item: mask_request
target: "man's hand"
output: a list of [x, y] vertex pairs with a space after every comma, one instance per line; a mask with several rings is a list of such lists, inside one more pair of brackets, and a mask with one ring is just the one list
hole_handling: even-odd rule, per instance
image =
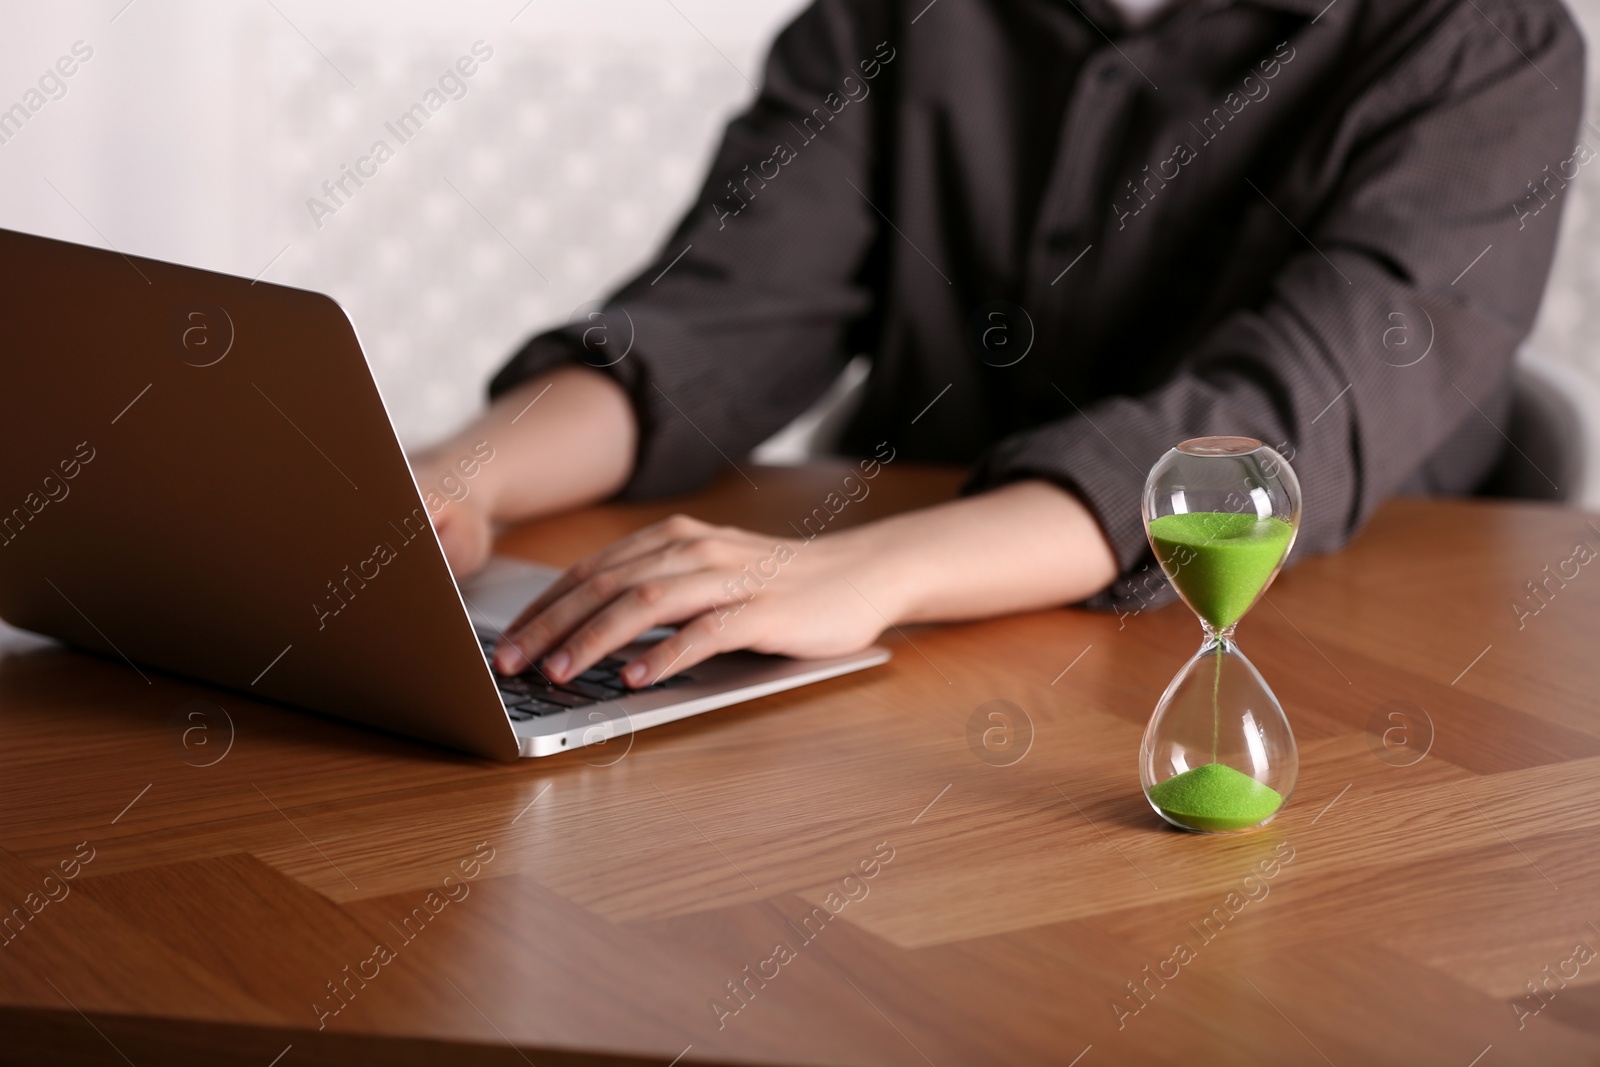
[[479, 569], [489, 557], [493, 523], [523, 521], [606, 499], [627, 482], [638, 430], [628, 398], [616, 382], [592, 368], [575, 366], [560, 368], [509, 391], [455, 436], [411, 457], [415, 478], [454, 574], [463, 577]]
[[475, 486], [474, 481], [464, 477], [459, 469], [460, 462], [438, 451], [417, 456], [413, 461], [414, 476], [452, 572], [459, 577], [470, 575], [482, 567], [489, 557], [492, 541], [489, 495]]
[[481, 508], [469, 502], [448, 506], [432, 518], [452, 572], [459, 576], [466, 576], [476, 572], [487, 562], [492, 544], [492, 529], [488, 517]]
[[518, 673], [536, 661], [553, 682], [564, 682], [657, 625], [682, 624], [678, 631], [627, 664], [621, 676], [628, 686], [650, 685], [720, 652], [742, 648], [801, 657], [838, 656], [863, 649], [888, 628], [902, 623], [969, 619], [1072, 603], [1103, 589], [1117, 575], [1117, 562], [1094, 518], [1074, 495], [1044, 482], [1030, 481], [808, 540], [767, 536], [676, 516], [634, 534], [575, 564], [508, 628], [493, 657], [502, 673]]
[[638, 532], [575, 564], [508, 628], [495, 653], [495, 666], [504, 673], [518, 673], [543, 656], [542, 671], [555, 683], [565, 682], [656, 625], [685, 624], [624, 668], [622, 679], [631, 686], [650, 685], [723, 651], [744, 648], [805, 658], [841, 655], [865, 648], [889, 625], [894, 593], [878, 582], [863, 538], [844, 534], [812, 540], [766, 536], [677, 515]]

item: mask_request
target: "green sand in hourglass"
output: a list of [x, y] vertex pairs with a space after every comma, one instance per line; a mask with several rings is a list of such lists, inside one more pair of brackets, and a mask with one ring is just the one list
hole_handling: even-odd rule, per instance
[[1228, 832], [1256, 825], [1273, 816], [1285, 799], [1275, 789], [1217, 760], [1217, 735], [1220, 722], [1219, 690], [1226, 634], [1251, 607], [1289, 549], [1294, 528], [1280, 519], [1249, 514], [1199, 512], [1166, 515], [1150, 520], [1148, 533], [1165, 572], [1207, 626], [1208, 638], [1215, 646], [1212, 761], [1182, 772], [1148, 788], [1151, 802], [1173, 823], [1211, 832]]
[[1199, 512], [1164, 516], [1151, 520], [1148, 528], [1158, 556], [1170, 580], [1211, 629], [1220, 633], [1237, 623], [1254, 602], [1284, 556], [1293, 535], [1293, 528], [1278, 518], [1259, 518], [1252, 514]]

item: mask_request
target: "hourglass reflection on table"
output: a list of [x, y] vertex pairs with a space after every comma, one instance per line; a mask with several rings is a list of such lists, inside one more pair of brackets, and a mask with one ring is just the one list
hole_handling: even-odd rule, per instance
[[1298, 757], [1292, 730], [1278, 700], [1233, 639], [1234, 629], [1273, 581], [1293, 544], [1301, 517], [1301, 487], [1284, 457], [1258, 440], [1244, 437], [1207, 437], [1185, 441], [1168, 451], [1149, 473], [1141, 502], [1146, 531], [1160, 567], [1203, 626], [1203, 644], [1166, 688], [1145, 731], [1140, 752], [1141, 784], [1152, 807], [1166, 821], [1185, 830], [1231, 834], [1270, 822], [1287, 801], [1297, 777]]

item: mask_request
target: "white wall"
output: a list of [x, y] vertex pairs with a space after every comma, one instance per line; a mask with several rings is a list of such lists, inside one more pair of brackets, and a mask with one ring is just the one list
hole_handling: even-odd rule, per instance
[[[1561, 238], [1550, 286], [1530, 343], [1539, 353], [1582, 371], [1590, 381], [1600, 384], [1600, 279], [1600, 161], [1588, 163], [1566, 190]], [[1589, 46], [1589, 73], [1584, 120], [1576, 140], [1600, 156], [1600, 43], [1600, 0], [1565, 0], [1579, 22]], [[1554, 172], [1561, 168], [1571, 171], [1567, 156], [1561, 159], [1544, 161]], [[1600, 422], [1600, 411], [1590, 412], [1591, 421]], [[1528, 175], [1529, 180], [1543, 177], [1542, 172]]]
[[[481, 402], [483, 382], [520, 339], [567, 316], [639, 266], [686, 207], [721, 125], [752, 96], [767, 45], [802, 0], [502, 0], [476, 3], [362, 2], [143, 0], [11, 8], [0, 31], [0, 109], [21, 98], [51, 64], [81, 39], [94, 54], [0, 150], [0, 225], [254, 277], [330, 292], [357, 324], [403, 439], [414, 446], [447, 431]], [[385, 129], [480, 39], [494, 54], [405, 145]], [[306, 202], [383, 138], [395, 157], [318, 227]]]
[[[522, 337], [565, 318], [642, 263], [686, 205], [720, 125], [750, 97], [768, 41], [804, 0], [509, 0], [425, 5], [415, 0], [315, 3], [308, 0], [99, 0], [8, 8], [0, 21], [0, 108], [20, 99], [52, 63], [81, 39], [94, 54], [0, 151], [0, 226], [93, 243], [329, 292], [344, 304], [359, 328], [403, 439], [413, 446], [446, 432], [480, 402], [483, 381]], [[1567, 234], [1535, 343], [1556, 359], [1600, 376], [1600, 166], [1589, 166], [1567, 193]], [[458, 99], [448, 103], [404, 146], [383, 130], [479, 38], [495, 50]], [[336, 214], [315, 225], [305, 201], [383, 136], [397, 152]], [[1600, 27], [1600, 0], [1580, 0], [1582, 21]], [[1584, 141], [1600, 151], [1600, 131], [1584, 128]]]

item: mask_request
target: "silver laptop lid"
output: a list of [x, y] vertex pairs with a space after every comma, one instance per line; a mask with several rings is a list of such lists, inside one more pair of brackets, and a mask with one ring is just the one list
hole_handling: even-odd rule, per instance
[[14, 624], [102, 654], [487, 756], [513, 759], [517, 741], [353, 329], [337, 303], [322, 295], [0, 229], [0, 316], [6, 342], [0, 385], [0, 614]]

